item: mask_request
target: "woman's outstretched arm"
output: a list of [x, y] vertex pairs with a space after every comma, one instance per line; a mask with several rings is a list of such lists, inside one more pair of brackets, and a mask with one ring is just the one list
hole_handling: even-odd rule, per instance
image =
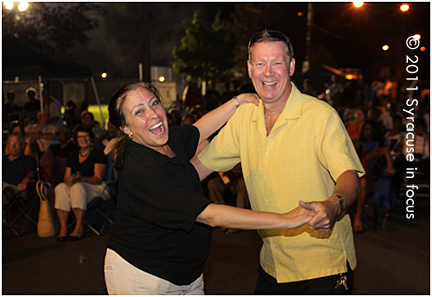
[[256, 94], [246, 93], [237, 96], [228, 101], [224, 104], [217, 108], [209, 112], [196, 121], [193, 125], [199, 129], [200, 135], [199, 143], [205, 140], [209, 137], [224, 125], [235, 112], [237, 108], [236, 99], [237, 99], [240, 105], [248, 103], [253, 103], [258, 106], [259, 104], [259, 100]]
[[315, 212], [301, 207], [300, 206], [287, 213], [280, 214], [269, 212], [256, 211], [240, 208], [225, 205], [213, 204], [209, 204], [200, 214], [197, 218], [197, 222], [203, 223], [213, 227], [225, 227], [230, 228], [251, 230], [258, 229], [269, 229], [284, 228], [289, 229], [296, 228], [305, 224], [315, 215]]

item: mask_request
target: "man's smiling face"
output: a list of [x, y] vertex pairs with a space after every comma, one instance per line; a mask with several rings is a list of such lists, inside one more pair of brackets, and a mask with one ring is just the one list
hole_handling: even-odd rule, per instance
[[295, 60], [292, 58], [290, 62], [286, 52], [286, 44], [280, 40], [275, 42], [260, 42], [253, 45], [251, 53], [251, 59], [248, 63], [248, 72], [256, 91], [264, 102], [276, 102], [280, 100], [287, 100], [291, 91], [291, 85], [290, 78], [294, 72], [295, 66]]

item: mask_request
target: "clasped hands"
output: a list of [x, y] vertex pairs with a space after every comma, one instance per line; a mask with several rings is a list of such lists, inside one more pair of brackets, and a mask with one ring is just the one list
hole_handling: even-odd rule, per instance
[[81, 180], [82, 177], [80, 172], [76, 172], [76, 173], [70, 175], [64, 179], [64, 182], [70, 186], [71, 186], [77, 182], [77, 181]]
[[286, 214], [294, 221], [296, 225], [300, 226], [304, 224], [309, 224], [310, 228], [317, 231], [324, 232], [330, 231], [334, 224], [336, 219], [340, 212], [338, 201], [333, 199], [334, 198], [330, 198], [324, 201], [319, 201], [307, 202], [299, 201], [299, 207]]

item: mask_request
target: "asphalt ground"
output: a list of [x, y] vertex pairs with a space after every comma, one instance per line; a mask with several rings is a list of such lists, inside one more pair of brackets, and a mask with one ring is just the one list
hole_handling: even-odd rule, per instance
[[[95, 235], [91, 230], [87, 229], [84, 239], [74, 242], [58, 242], [55, 237], [49, 238], [39, 238], [34, 227], [27, 230], [19, 238], [9, 230], [3, 228], [2, 239], [2, 294], [7, 295], [15, 294], [22, 295], [64, 295], [103, 295], [107, 294], [104, 282], [103, 265], [109, 230], [100, 236]], [[374, 230], [373, 224], [366, 225], [363, 233], [354, 235], [358, 262], [358, 266], [355, 271], [353, 293], [362, 295], [373, 294], [413, 294], [430, 295], [430, 207], [429, 198], [416, 199], [414, 220], [405, 219], [407, 213], [404, 199], [401, 199], [399, 206], [389, 215], [385, 227], [382, 226], [383, 216], [379, 216], [379, 223]], [[253, 294], [258, 268], [258, 257], [261, 244], [261, 240], [255, 231], [243, 231], [232, 234], [225, 234], [218, 228], [213, 229], [213, 243], [204, 273], [206, 294], [229, 295]], [[366, 214], [372, 215], [374, 209], [366, 208]]]

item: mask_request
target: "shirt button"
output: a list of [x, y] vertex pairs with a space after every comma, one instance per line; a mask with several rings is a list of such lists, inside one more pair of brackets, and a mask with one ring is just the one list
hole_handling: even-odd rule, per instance
[[276, 248], [276, 245], [272, 245], [273, 248]]
[[268, 202], [268, 199], [265, 199], [265, 202]]
[[268, 156], [270, 154], [267, 152], [264, 154]]
[[268, 179], [268, 176], [265, 176], [265, 179]]

